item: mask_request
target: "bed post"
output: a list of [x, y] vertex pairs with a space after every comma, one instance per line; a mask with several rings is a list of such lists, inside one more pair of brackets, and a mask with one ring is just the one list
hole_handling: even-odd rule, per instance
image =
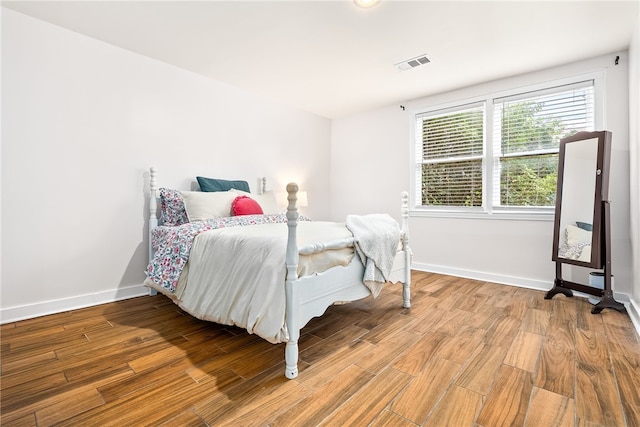
[[298, 280], [297, 271], [299, 256], [297, 245], [297, 225], [298, 213], [296, 205], [297, 197], [298, 185], [294, 183], [289, 183], [286, 188], [288, 195], [287, 219], [288, 231], [288, 236], [286, 252], [286, 262], [287, 272], [285, 286], [286, 305], [285, 320], [289, 335], [285, 350], [285, 376], [290, 379], [298, 377], [298, 341], [300, 332], [299, 319], [299, 305], [297, 299], [297, 293], [294, 287], [294, 282]]
[[403, 282], [403, 308], [410, 308], [411, 267], [411, 252], [409, 246], [409, 196], [407, 191], [402, 192], [402, 203], [401, 208], [402, 222], [401, 226], [402, 230], [401, 234], [402, 246], [404, 254], [404, 273], [405, 279]]
[[158, 226], [157, 209], [157, 192], [158, 188], [157, 179], [157, 167], [150, 167], [150, 181], [149, 204], [149, 211], [150, 211], [149, 224], [150, 230]]
[[[157, 167], [150, 167], [149, 172], [150, 177], [149, 200], [149, 221], [148, 248], [149, 262], [151, 262], [153, 255], [153, 251], [151, 241], [151, 234], [152, 230], [158, 226], [157, 209], [157, 192], [158, 188], [157, 179]], [[156, 295], [157, 293], [156, 289], [149, 288], [149, 295]]]

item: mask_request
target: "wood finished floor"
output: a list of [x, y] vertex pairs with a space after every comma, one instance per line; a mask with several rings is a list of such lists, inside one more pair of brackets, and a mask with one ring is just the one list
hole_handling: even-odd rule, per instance
[[239, 329], [200, 321], [184, 314], [164, 296], [144, 297], [3, 325], [1, 331], [1, 426], [38, 426], [61, 425], [86, 426], [224, 426], [419, 426], [640, 426], [640, 342], [628, 316], [608, 309], [594, 316], [586, 299], [557, 296], [545, 301], [544, 292], [413, 271], [412, 309], [401, 309], [400, 286], [387, 285], [380, 297], [331, 308], [304, 328], [300, 348], [300, 376], [293, 381], [283, 378], [283, 345], [273, 345]]

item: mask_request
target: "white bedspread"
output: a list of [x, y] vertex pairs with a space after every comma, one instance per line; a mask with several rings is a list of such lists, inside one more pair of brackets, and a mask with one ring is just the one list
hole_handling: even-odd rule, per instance
[[372, 214], [363, 216], [355, 215], [347, 215], [346, 226], [352, 233], [356, 241], [356, 250], [365, 267], [364, 280], [365, 285], [370, 289], [375, 298], [380, 293], [383, 283], [387, 281], [393, 265], [400, 239], [400, 230], [397, 222], [387, 214]]
[[[245, 227], [222, 228], [201, 233], [194, 240], [187, 266], [183, 271], [174, 297], [181, 307], [196, 317], [218, 323], [236, 325], [273, 343], [283, 342], [289, 339], [285, 323], [285, 294], [284, 287], [286, 272], [285, 260], [287, 224], [265, 224]], [[343, 224], [319, 222], [300, 222], [298, 226], [298, 245], [320, 241], [335, 240], [353, 237]], [[335, 265], [347, 265], [353, 256], [353, 249], [348, 248], [330, 252], [330, 258], [313, 256], [306, 260], [302, 256], [298, 272], [304, 274], [323, 271]], [[315, 261], [310, 266], [309, 260]]]

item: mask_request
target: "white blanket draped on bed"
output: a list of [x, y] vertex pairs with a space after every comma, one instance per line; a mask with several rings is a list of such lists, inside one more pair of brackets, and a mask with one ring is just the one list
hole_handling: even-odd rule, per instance
[[356, 250], [365, 268], [364, 283], [371, 291], [373, 296], [377, 297], [381, 290], [383, 284], [387, 281], [393, 265], [400, 239], [400, 230], [397, 222], [387, 214], [372, 214], [363, 216], [355, 215], [347, 215], [346, 226], [354, 236]]
[[[285, 323], [285, 282], [286, 270], [285, 261], [287, 224], [264, 224], [247, 227], [224, 228], [203, 232], [194, 239], [187, 266], [183, 271], [174, 297], [178, 305], [197, 318], [223, 324], [234, 324], [273, 343], [288, 341], [288, 334]], [[298, 224], [298, 245], [325, 240], [335, 240], [353, 237], [342, 223], [302, 222]], [[336, 265], [347, 265], [353, 256], [353, 249], [348, 248], [332, 251], [329, 258], [311, 260], [312, 266], [303, 258], [298, 271], [319, 272]]]
[[[220, 228], [202, 232], [193, 239], [187, 263], [181, 273], [175, 291], [171, 292], [148, 278], [144, 283], [167, 295], [186, 311], [200, 319], [241, 327], [273, 343], [288, 341], [288, 333], [285, 323], [285, 286], [286, 266], [285, 262], [287, 227], [285, 223]], [[363, 282], [369, 289], [374, 297], [378, 295], [391, 270], [400, 239], [399, 225], [386, 213], [362, 216], [348, 216], [346, 224], [308, 221], [298, 223], [298, 246], [320, 242], [328, 242], [355, 239], [355, 248], [365, 268]], [[319, 273], [337, 265], [347, 266], [354, 255], [354, 248], [331, 249], [317, 254], [301, 256], [298, 271], [299, 276]]]
[[[257, 225], [251, 227], [252, 235], [251, 239], [243, 239], [244, 227], [214, 230], [203, 233], [194, 240], [189, 259], [188, 276], [180, 296], [180, 306], [198, 318], [223, 324], [233, 324], [247, 329], [248, 333], [255, 333], [271, 342], [280, 342], [286, 339], [286, 332], [283, 327], [284, 321], [284, 287], [274, 285], [285, 283], [285, 271], [282, 262], [287, 242], [282, 239], [275, 239], [268, 233], [269, 227]], [[255, 284], [255, 286], [244, 286], [244, 284]]]

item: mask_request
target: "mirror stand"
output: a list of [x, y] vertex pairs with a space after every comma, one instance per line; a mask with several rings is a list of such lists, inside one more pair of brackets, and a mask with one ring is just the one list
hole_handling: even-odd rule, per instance
[[550, 299], [557, 294], [560, 293], [568, 297], [574, 296], [572, 290], [574, 290], [602, 298], [592, 309], [590, 313], [597, 314], [606, 308], [614, 309], [621, 312], [625, 310], [624, 305], [614, 299], [611, 281], [611, 256], [610, 217], [610, 206], [609, 201], [602, 201], [602, 225], [601, 229], [602, 233], [602, 248], [601, 255], [603, 259], [604, 277], [604, 289], [600, 289], [568, 281], [562, 279], [562, 262], [556, 262], [556, 277], [554, 281], [554, 287], [546, 293], [545, 299]]

